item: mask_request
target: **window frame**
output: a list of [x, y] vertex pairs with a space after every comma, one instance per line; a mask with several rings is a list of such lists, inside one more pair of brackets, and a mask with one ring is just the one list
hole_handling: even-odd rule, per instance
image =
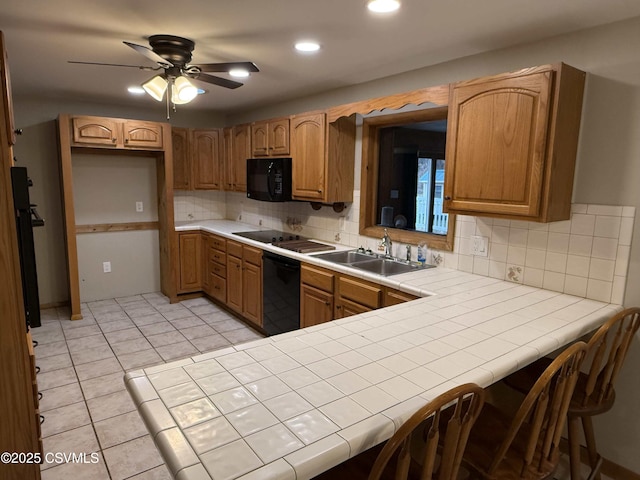
[[401, 126], [406, 124], [447, 119], [448, 106], [443, 106], [386, 115], [379, 115], [363, 118], [362, 129], [362, 149], [361, 188], [359, 230], [360, 235], [382, 238], [385, 227], [393, 241], [415, 245], [426, 242], [429, 248], [447, 251], [453, 251], [455, 227], [455, 214], [449, 214], [449, 218], [447, 235], [442, 235], [379, 226], [376, 221], [379, 162], [379, 129], [388, 127]]

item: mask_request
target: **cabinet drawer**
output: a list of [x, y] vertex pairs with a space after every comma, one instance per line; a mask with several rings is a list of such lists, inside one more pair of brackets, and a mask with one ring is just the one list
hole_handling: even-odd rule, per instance
[[338, 280], [338, 288], [340, 296], [351, 300], [358, 303], [375, 309], [381, 306], [381, 295], [382, 291], [380, 287], [376, 285], [363, 282], [363, 281], [341, 276]]
[[334, 285], [334, 274], [326, 270], [320, 268], [307, 265], [302, 265], [301, 270], [301, 282], [327, 292], [333, 293]]
[[214, 298], [221, 301], [226, 302], [226, 280], [215, 274], [211, 273], [209, 274], [210, 284], [210, 295]]
[[226, 247], [227, 254], [238, 258], [242, 258], [242, 244], [228, 239], [227, 244], [227, 249]]
[[216, 275], [222, 278], [226, 278], [226, 266], [225, 264], [221, 264], [216, 261], [211, 261], [209, 262], [208, 273], [210, 275]]
[[252, 247], [244, 246], [243, 251], [243, 261], [247, 262], [257, 266], [261, 266], [262, 250]]
[[214, 249], [218, 250], [222, 252], [226, 252], [226, 240], [220, 237], [215, 236], [211, 236], [209, 240], [210, 240], [210, 246]]
[[226, 265], [226, 253], [223, 252], [215, 249], [210, 248], [208, 257], [210, 262], [216, 262], [222, 265]]

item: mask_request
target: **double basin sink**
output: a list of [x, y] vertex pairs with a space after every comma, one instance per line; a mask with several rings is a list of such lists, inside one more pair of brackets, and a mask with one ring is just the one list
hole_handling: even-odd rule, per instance
[[357, 250], [333, 252], [314, 255], [314, 257], [366, 271], [383, 276], [389, 276], [397, 274], [412, 272], [427, 268], [431, 268], [435, 266], [413, 262], [403, 261], [398, 259], [386, 257], [374, 254], [363, 253]]

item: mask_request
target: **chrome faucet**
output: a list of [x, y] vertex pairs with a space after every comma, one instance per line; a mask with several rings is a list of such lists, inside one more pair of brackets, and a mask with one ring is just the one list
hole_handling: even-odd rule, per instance
[[392, 257], [392, 241], [390, 237], [389, 236], [387, 229], [385, 227], [384, 231], [384, 235], [382, 239], [381, 246], [385, 247], [384, 248], [384, 253], [385, 257]]

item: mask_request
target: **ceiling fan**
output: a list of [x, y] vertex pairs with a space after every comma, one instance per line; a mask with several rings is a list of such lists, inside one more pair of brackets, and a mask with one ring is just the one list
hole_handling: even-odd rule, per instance
[[188, 80], [191, 79], [231, 89], [237, 88], [244, 85], [240, 82], [211, 75], [203, 72], [227, 72], [234, 76], [245, 77], [254, 72], [259, 72], [258, 66], [251, 62], [231, 62], [204, 64], [190, 64], [195, 46], [195, 42], [186, 38], [170, 35], [151, 35], [148, 40], [151, 48], [124, 41], [123, 43], [157, 64], [157, 67], [100, 63], [92, 62], [70, 61], [68, 63], [109, 66], [128, 67], [154, 71], [159, 70], [165, 70], [145, 82], [142, 86], [147, 93], [158, 101], [162, 101], [166, 91], [171, 90], [167, 97], [167, 105], [171, 101], [174, 105], [188, 103], [198, 95], [198, 89]]

